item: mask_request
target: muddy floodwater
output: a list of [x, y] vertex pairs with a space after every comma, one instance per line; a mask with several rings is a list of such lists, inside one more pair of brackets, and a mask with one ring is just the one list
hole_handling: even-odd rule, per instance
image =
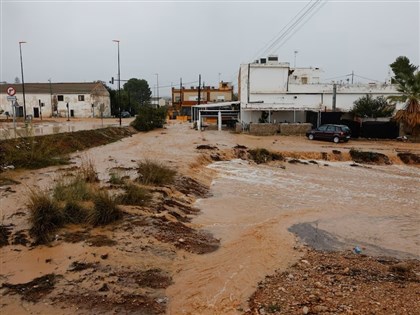
[[222, 246], [217, 252], [183, 261], [173, 287], [168, 288], [171, 299], [169, 314], [239, 314], [241, 309], [246, 309], [246, 301], [264, 275], [273, 273], [276, 268], [285, 267], [295, 261], [299, 254], [294, 250], [295, 240], [288, 228], [302, 225], [301, 238], [321, 249], [351, 250], [355, 246], [362, 247], [365, 254], [420, 258], [420, 176], [418, 168], [399, 165], [391, 166], [351, 167], [349, 162], [324, 163], [304, 165], [286, 165], [286, 168], [253, 165], [246, 161], [235, 160], [214, 163], [207, 167], [217, 171], [217, 177], [210, 186], [213, 197], [196, 202], [203, 212], [193, 222], [212, 232], [216, 238], [220, 238]]
[[[209, 232], [220, 241], [220, 247], [211, 253], [197, 254], [178, 249], [170, 244], [161, 244], [151, 236], [137, 235], [137, 228], [128, 221], [116, 227], [93, 230], [76, 243], [66, 243], [61, 231], [51, 246], [36, 247], [13, 245], [1, 247], [0, 281], [4, 283], [19, 284], [47, 274], [65, 275], [53, 293], [56, 303], [63, 303], [60, 298], [75, 282], [80, 283], [75, 293], [84, 292], [112, 296], [112, 282], [109, 283], [110, 293], [97, 293], [109, 275], [106, 268], [119, 271], [123, 268], [128, 276], [128, 270], [163, 270], [171, 275], [170, 285], [161, 291], [153, 301], [169, 314], [243, 314], [248, 308], [247, 300], [264, 277], [291, 266], [304, 254], [303, 243], [322, 250], [352, 250], [356, 245], [367, 255], [420, 259], [420, 167], [405, 165], [395, 156], [399, 151], [420, 154], [420, 144], [389, 141], [353, 141], [337, 145], [327, 142], [309, 141], [302, 137], [269, 136], [263, 137], [215, 131], [198, 132], [185, 123], [169, 123], [166, 129], [137, 134], [114, 143], [74, 154], [68, 170], [53, 167], [32, 171], [16, 171], [7, 175], [22, 183], [8, 188], [2, 186], [0, 207], [3, 225], [11, 227], [13, 233], [28, 231], [28, 211], [26, 207], [28, 188], [50, 188], [58, 178], [88, 158], [94, 163], [102, 186], [108, 181], [112, 170], [121, 169], [128, 175], [132, 175], [139, 159], [151, 159], [169, 165], [181, 173], [210, 186], [210, 197], [195, 200], [194, 204], [200, 211], [187, 225], [193, 228]], [[340, 151], [343, 158], [333, 160], [314, 160], [303, 163], [289, 163], [290, 158], [285, 161], [259, 165], [247, 160], [238, 159], [231, 153], [238, 144], [251, 148], [265, 148], [278, 152], [288, 152], [295, 158], [301, 158], [325, 152]], [[83, 310], [83, 300], [76, 300], [65, 307], [49, 302], [35, 304], [21, 301], [19, 296], [7, 296], [2, 297], [0, 312], [22, 314], [90, 314], [90, 310]], [[385, 153], [393, 161], [393, 165], [369, 165], [355, 164], [347, 158], [350, 148]], [[93, 263], [96, 267], [79, 278], [69, 267], [74, 262]], [[98, 233], [105, 237], [111, 242], [101, 247], [92, 246], [92, 240]], [[204, 154], [226, 156], [222, 161], [212, 162], [203, 158]], [[212, 146], [214, 151], [208, 152], [197, 150], [198, 145]], [[115, 314], [116, 308], [95, 313]], [[127, 279], [119, 275], [122, 290]], [[128, 212], [140, 211], [126, 208]], [[97, 258], [106, 255], [106, 259]]]

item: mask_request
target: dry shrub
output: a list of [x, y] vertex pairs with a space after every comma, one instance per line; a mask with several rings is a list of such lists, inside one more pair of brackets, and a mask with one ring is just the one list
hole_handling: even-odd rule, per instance
[[94, 226], [106, 225], [122, 218], [122, 212], [117, 205], [116, 200], [105, 191], [100, 191], [93, 196], [93, 200], [94, 206], [90, 213], [88, 214], [87, 221]]
[[81, 167], [80, 165], [79, 173], [86, 182], [91, 183], [98, 182], [99, 180], [97, 174], [96, 168], [93, 162], [90, 158], [83, 158], [81, 162]]
[[30, 222], [30, 235], [35, 238], [35, 243], [40, 244], [48, 243], [52, 238], [53, 234], [58, 228], [62, 226], [64, 221], [63, 214], [57, 202], [48, 195], [47, 192], [32, 190], [30, 193], [28, 207], [30, 211], [29, 224]]
[[120, 185], [124, 184], [124, 179], [122, 175], [120, 173], [116, 172], [110, 172], [109, 175], [110, 176], [109, 183], [115, 185]]
[[146, 185], [164, 185], [173, 183], [177, 172], [170, 168], [159, 163], [151, 161], [146, 159], [146, 160], [138, 162], [138, 172], [139, 174], [138, 181]]

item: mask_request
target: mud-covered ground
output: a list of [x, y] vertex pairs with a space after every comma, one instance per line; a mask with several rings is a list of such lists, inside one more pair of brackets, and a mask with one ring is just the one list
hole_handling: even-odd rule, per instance
[[[51, 167], [38, 170], [9, 170], [0, 174], [1, 217], [0, 236], [1, 263], [0, 268], [0, 314], [182, 314], [301, 314], [305, 313], [390, 314], [417, 314], [418, 305], [409, 302], [418, 301], [419, 287], [419, 260], [398, 261], [388, 258], [383, 259], [364, 257], [364, 247], [361, 255], [343, 250], [343, 239], [336, 240], [305, 222], [299, 222], [299, 212], [281, 217], [282, 226], [271, 226], [267, 231], [273, 234], [278, 232], [282, 246], [279, 255], [258, 252], [258, 248], [266, 246], [262, 231], [243, 243], [235, 239], [229, 240], [228, 234], [212, 234], [204, 227], [222, 225], [217, 222], [206, 224], [196, 219], [203, 214], [198, 201], [218, 202], [213, 196], [212, 184], [218, 176], [218, 171], [207, 167], [211, 162], [235, 159], [252, 160], [249, 149], [264, 148], [276, 153], [275, 158], [271, 155], [259, 155], [263, 162], [274, 160], [275, 168], [292, 170], [305, 175], [312, 167], [327, 171], [336, 162], [349, 162], [349, 168], [366, 170], [372, 165], [418, 165], [419, 144], [390, 141], [353, 141], [337, 145], [327, 142], [309, 141], [302, 137], [259, 137], [216, 131], [200, 132], [190, 129], [189, 125], [175, 122], [163, 129], [144, 134], [140, 133], [111, 144], [72, 154], [70, 166]], [[87, 156], [96, 164], [100, 189], [116, 190], [109, 182], [110, 172], [118, 170], [127, 176], [132, 176], [138, 161], [148, 159], [162, 162], [178, 171], [177, 181], [173, 185], [153, 188], [153, 203], [147, 206], [121, 206], [124, 212], [122, 219], [108, 226], [93, 228], [89, 226], [70, 225], [59, 230], [50, 244], [36, 246], [29, 235], [27, 199], [30, 188], [50, 189], [57, 180], [78, 168], [82, 159]], [[249, 278], [254, 283], [244, 289], [242, 282], [230, 289], [228, 281], [236, 281], [233, 274], [223, 272], [224, 264], [234, 264], [237, 260], [244, 264], [264, 254], [272, 260], [259, 274], [256, 270]], [[197, 304], [196, 297], [208, 289], [193, 286], [201, 283], [208, 283], [215, 288], [217, 298], [222, 297], [222, 303]], [[302, 247], [302, 243], [327, 246], [321, 250], [339, 250], [332, 252], [315, 252]], [[216, 256], [231, 243], [239, 243], [244, 252], [235, 251]], [[249, 296], [257, 288], [248, 305], [235, 297], [234, 289]], [[194, 278], [196, 266], [201, 266], [211, 277]], [[221, 202], [220, 207], [224, 212], [235, 212], [237, 206]], [[351, 150], [374, 152], [380, 154], [359, 154], [353, 160]], [[277, 268], [280, 272], [258, 284], [265, 275], [273, 273]], [[385, 254], [400, 256], [397, 251], [389, 251]], [[190, 272], [194, 279], [183, 280]], [[213, 269], [208, 269], [207, 262], [214, 263]], [[315, 232], [318, 241], [311, 244]], [[320, 242], [319, 236], [325, 237], [325, 243]], [[380, 247], [370, 249], [382, 252]]]

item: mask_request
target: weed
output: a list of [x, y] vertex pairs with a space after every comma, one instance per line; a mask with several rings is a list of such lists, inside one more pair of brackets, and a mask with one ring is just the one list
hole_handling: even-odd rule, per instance
[[69, 181], [59, 181], [56, 185], [53, 190], [53, 198], [58, 201], [75, 201], [88, 200], [92, 194], [86, 181], [79, 175]]
[[80, 168], [79, 173], [85, 181], [91, 183], [98, 182], [99, 180], [97, 174], [96, 168], [93, 162], [90, 158], [83, 158], [81, 164]]
[[116, 200], [105, 191], [100, 191], [93, 196], [93, 200], [94, 206], [92, 210], [88, 215], [87, 221], [94, 226], [105, 225], [109, 223], [113, 222], [122, 218], [122, 212], [117, 205]]
[[144, 184], [148, 185], [152, 184], [153, 185], [161, 185], [170, 184], [174, 182], [176, 174], [176, 171], [168, 167], [163, 165], [146, 159], [147, 160], [138, 162], [138, 170], [139, 176], [138, 181]]
[[266, 149], [262, 148], [255, 148], [257, 149], [252, 149], [248, 151], [252, 160], [256, 163], [259, 164], [266, 163], [272, 161], [280, 161], [284, 160], [284, 157], [280, 154], [271, 152]]
[[120, 185], [124, 184], [124, 180], [120, 173], [114, 172], [110, 172], [109, 175], [110, 176], [109, 183], [115, 185]]
[[137, 185], [133, 183], [125, 183], [124, 188], [125, 192], [121, 195], [118, 198], [118, 202], [122, 204], [131, 205], [145, 205], [151, 198], [151, 196], [149, 192], [144, 188]]
[[76, 201], [72, 200], [70, 200], [66, 202], [66, 203], [63, 210], [63, 218], [65, 223], [77, 224], [86, 222], [87, 217], [88, 213], [86, 209], [80, 205], [81, 204]]
[[28, 205], [30, 212], [29, 222], [31, 227], [29, 231], [31, 236], [35, 238], [35, 243], [40, 244], [48, 243], [52, 238], [53, 233], [63, 224], [63, 214], [56, 201], [51, 198], [46, 192], [32, 190], [29, 196], [29, 201]]

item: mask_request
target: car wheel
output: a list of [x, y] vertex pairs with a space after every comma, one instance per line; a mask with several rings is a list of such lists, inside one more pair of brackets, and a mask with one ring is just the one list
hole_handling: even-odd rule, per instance
[[339, 143], [340, 141], [339, 137], [337, 136], [336, 135], [333, 139], [334, 144], [335, 143]]
[[313, 134], [309, 134], [308, 137], [309, 140], [314, 140], [314, 135]]

